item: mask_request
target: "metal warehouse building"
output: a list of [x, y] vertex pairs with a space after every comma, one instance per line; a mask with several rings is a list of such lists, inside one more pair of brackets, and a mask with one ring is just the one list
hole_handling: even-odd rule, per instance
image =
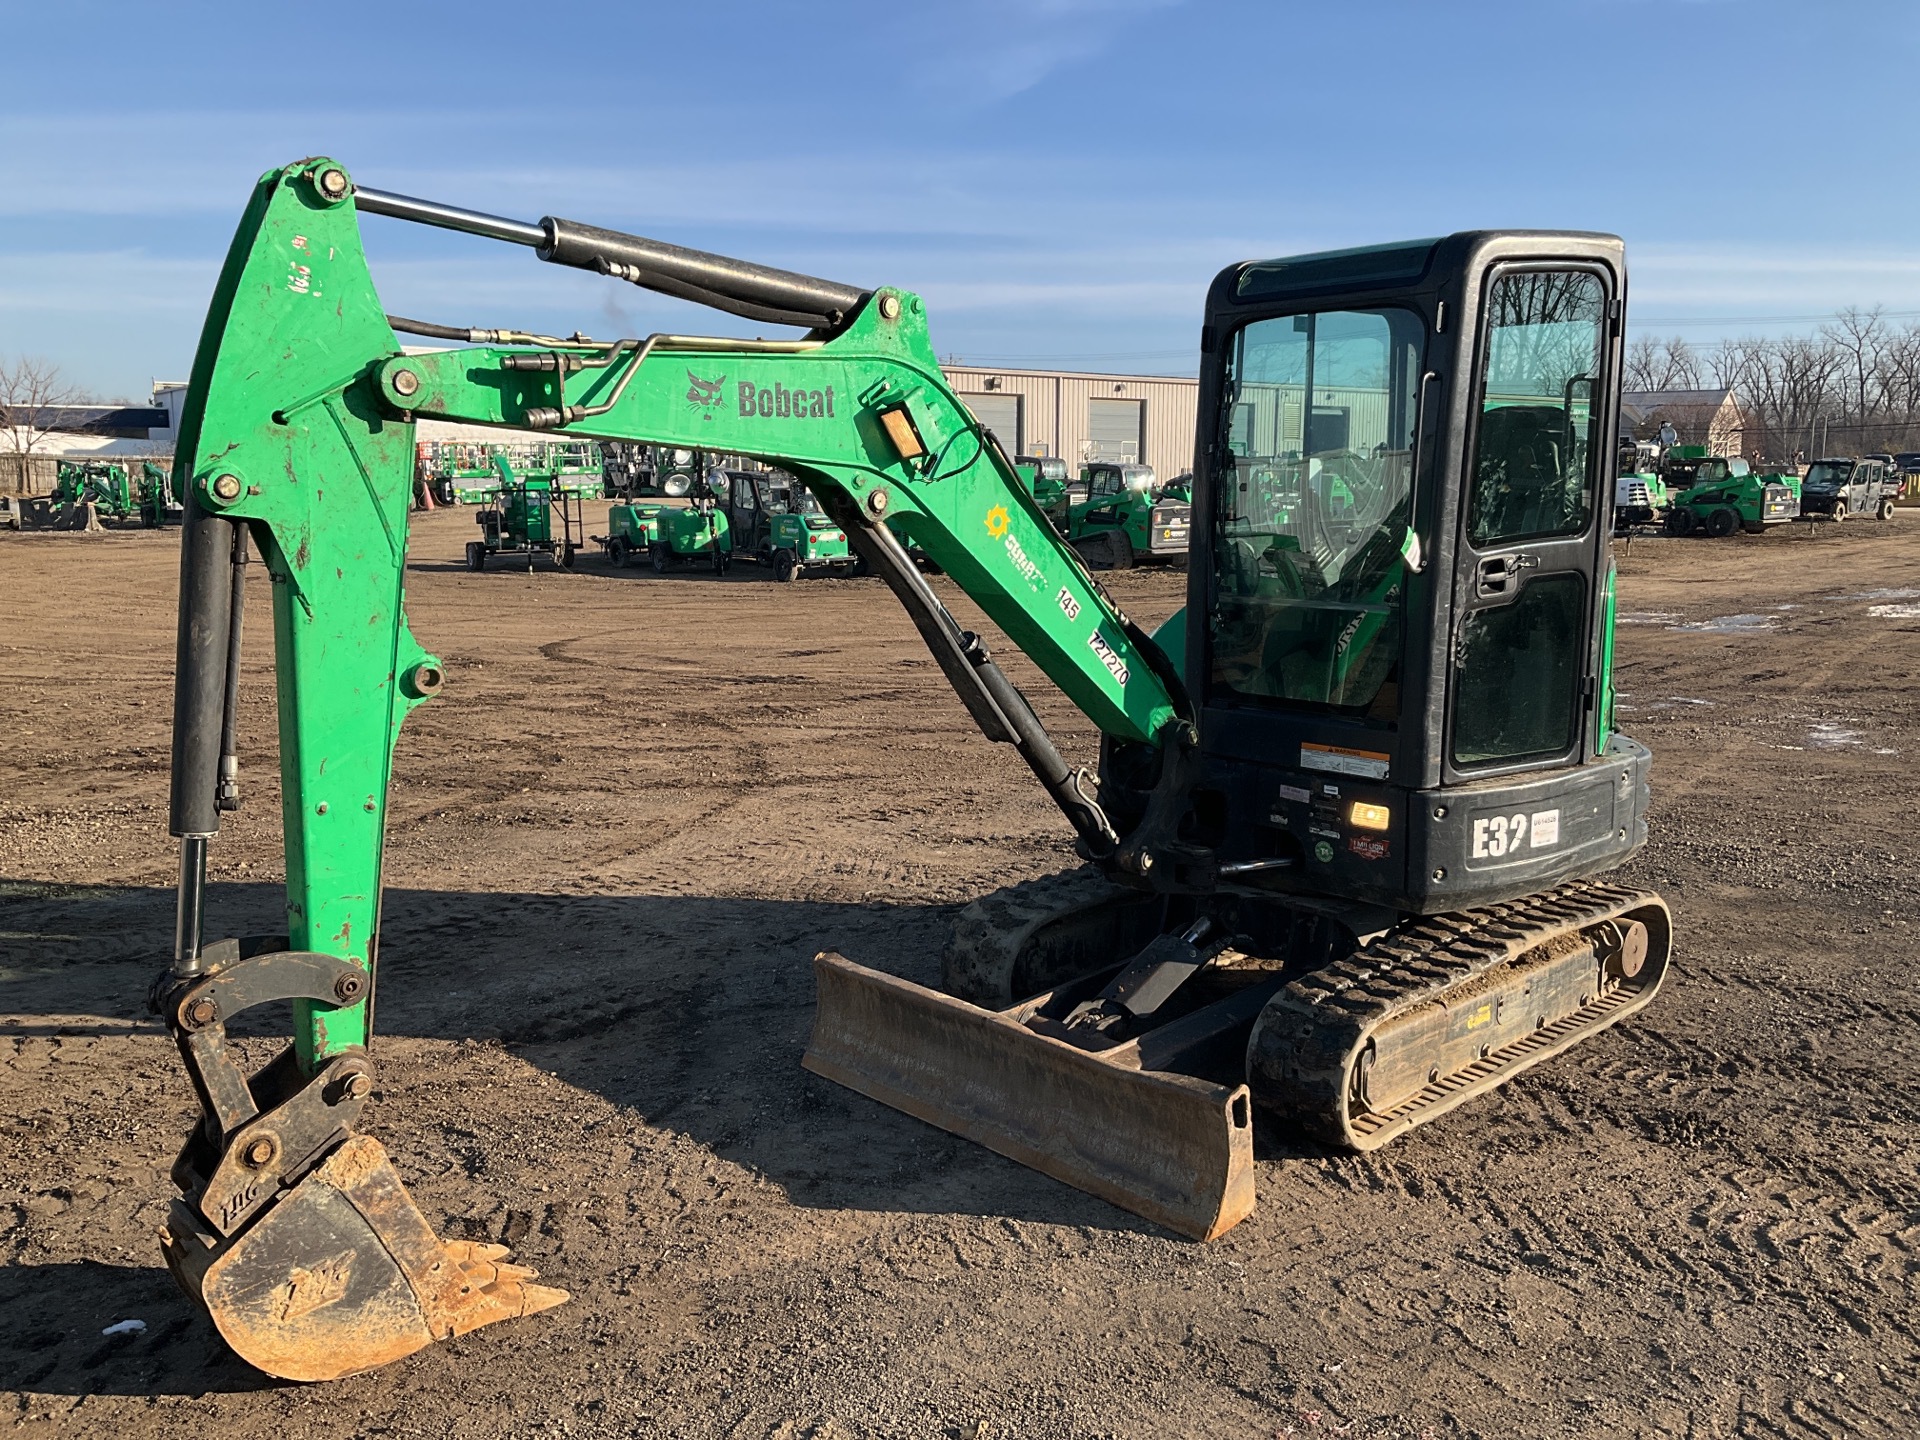
[[[1188, 471], [1193, 465], [1198, 381], [1192, 378], [946, 365], [942, 373], [979, 420], [994, 431], [1009, 454], [1047, 455], [1065, 458], [1072, 469], [1092, 459], [1145, 460], [1164, 481]], [[419, 439], [504, 439], [500, 432], [423, 418]], [[155, 402], [175, 424], [186, 387], [177, 381], [155, 386]], [[152, 430], [152, 438], [170, 449], [174, 431], [172, 425]], [[425, 353], [440, 347], [406, 347], [407, 353]], [[536, 439], [553, 439], [552, 433], [543, 432]]]
[[947, 365], [942, 373], [983, 425], [994, 431], [1007, 453], [1064, 457], [1071, 469], [1091, 459], [1144, 460], [1162, 481], [1189, 471], [1193, 466], [1198, 381], [1191, 378], [1005, 369]]

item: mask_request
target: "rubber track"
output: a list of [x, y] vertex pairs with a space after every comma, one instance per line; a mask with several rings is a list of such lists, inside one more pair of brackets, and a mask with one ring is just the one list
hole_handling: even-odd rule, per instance
[[[1023, 953], [1042, 926], [1089, 912], [1113, 901], [1135, 899], [1138, 894], [1106, 878], [1090, 865], [1006, 886], [966, 905], [954, 919], [942, 960], [942, 989], [962, 999], [988, 1008], [1001, 1009], [1022, 997], [1014, 994], [1014, 976]], [[1124, 953], [1114, 953], [1113, 959], [1125, 958]]]
[[[1666, 972], [1672, 934], [1664, 903], [1651, 892], [1583, 881], [1505, 904], [1422, 918], [1286, 985], [1264, 1009], [1249, 1046], [1249, 1080], [1256, 1100], [1324, 1142], [1353, 1150], [1372, 1150], [1631, 1013], [1650, 1001]], [[1372, 1030], [1395, 1015], [1439, 999], [1448, 991], [1561, 935], [1627, 914], [1654, 911], [1648, 965], [1635, 980], [1612, 983], [1584, 1008], [1433, 1083], [1383, 1115], [1348, 1113], [1351, 1067]]]

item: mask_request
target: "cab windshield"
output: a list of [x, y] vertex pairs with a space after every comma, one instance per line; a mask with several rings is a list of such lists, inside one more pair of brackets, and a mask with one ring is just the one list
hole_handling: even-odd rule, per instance
[[1825, 486], [1837, 486], [1847, 482], [1854, 468], [1854, 461], [1817, 461], [1809, 468], [1803, 485], [1819, 488]]
[[1746, 477], [1751, 473], [1748, 463], [1742, 458], [1724, 459], [1717, 458], [1700, 462], [1692, 478], [1692, 484], [1722, 483], [1728, 480]]
[[1219, 421], [1231, 463], [1216, 484], [1210, 676], [1213, 687], [1250, 699], [1395, 716], [1406, 569], [1402, 549], [1409, 541], [1411, 474], [1425, 324], [1413, 310], [1384, 308], [1284, 316], [1255, 322], [1238, 332], [1229, 348]]

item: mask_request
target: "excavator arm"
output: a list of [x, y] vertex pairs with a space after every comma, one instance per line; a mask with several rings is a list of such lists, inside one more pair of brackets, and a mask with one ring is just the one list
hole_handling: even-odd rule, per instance
[[[197, 354], [176, 472], [185, 499], [171, 824], [182, 845], [175, 953], [153, 992], [202, 1099], [202, 1121], [174, 1168], [180, 1191], [165, 1247], [171, 1267], [243, 1357], [279, 1376], [324, 1379], [377, 1365], [437, 1339], [564, 1300], [491, 1248], [436, 1241], [377, 1143], [353, 1129], [372, 1079], [366, 1053], [378, 938], [383, 844], [393, 745], [406, 714], [442, 689], [443, 667], [410, 633], [402, 607], [416, 416], [585, 438], [630, 440], [766, 458], [803, 479], [899, 597], [982, 731], [1017, 748], [1075, 827], [1085, 854], [1139, 880], [1154, 870], [1156, 841], [1117, 835], [1084, 772], [1069, 766], [978, 638], [961, 630], [883, 522], [894, 519], [1107, 735], [1133, 745], [1190, 748], [1190, 714], [1177, 672], [1108, 599], [1032, 500], [1009, 461], [942, 379], [919, 298], [894, 289], [858, 290], [549, 218], [536, 227], [355, 188], [339, 164], [315, 158], [266, 174], [257, 184], [218, 283]], [[364, 259], [358, 217], [363, 209], [535, 246], [540, 255], [754, 318], [812, 327], [804, 339], [754, 342], [666, 335], [604, 343], [396, 321], [385, 315]], [[208, 943], [203, 933], [207, 846], [239, 796], [235, 701], [246, 576], [263, 567], [271, 582], [287, 881], [287, 935]], [[256, 1076], [242, 1075], [224, 1044], [225, 1022], [248, 1006], [285, 999], [295, 1005], [293, 1047]], [[395, 328], [473, 342], [459, 349], [405, 354]]]

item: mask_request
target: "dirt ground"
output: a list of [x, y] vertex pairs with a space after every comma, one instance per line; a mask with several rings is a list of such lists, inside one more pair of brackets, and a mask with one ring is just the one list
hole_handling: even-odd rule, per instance
[[[170, 943], [174, 850], [164, 827], [177, 544], [172, 534], [0, 536], [0, 1369], [5, 1422], [25, 1435], [146, 1437], [649, 1436], [854, 1440], [859, 1437], [1913, 1436], [1920, 1390], [1920, 1042], [1913, 767], [1920, 751], [1920, 516], [1715, 541], [1638, 540], [1622, 559], [1621, 720], [1657, 752], [1654, 841], [1627, 874], [1669, 897], [1682, 937], [1672, 980], [1649, 1012], [1370, 1158], [1335, 1155], [1262, 1134], [1256, 1215], [1212, 1245], [1193, 1244], [801, 1071], [817, 949], [931, 981], [952, 909], [989, 889], [1070, 863], [1067, 829], [1012, 752], [980, 739], [880, 582], [614, 571], [463, 571], [469, 515], [427, 515], [416, 528], [408, 600], [416, 634], [446, 658], [450, 683], [400, 740], [384, 922], [377, 1102], [368, 1113], [430, 1219], [452, 1234], [504, 1241], [575, 1298], [559, 1310], [436, 1347], [385, 1371], [319, 1387], [271, 1383], [230, 1357], [172, 1286], [154, 1243], [193, 1099], [143, 996]], [[277, 929], [281, 873], [269, 655], [256, 623], [244, 693], [244, 808], [215, 847], [211, 932]], [[1181, 577], [1135, 571], [1112, 586], [1137, 619], [1156, 621], [1181, 603]], [[1092, 759], [1089, 728], [1017, 663], [1065, 750]]]

